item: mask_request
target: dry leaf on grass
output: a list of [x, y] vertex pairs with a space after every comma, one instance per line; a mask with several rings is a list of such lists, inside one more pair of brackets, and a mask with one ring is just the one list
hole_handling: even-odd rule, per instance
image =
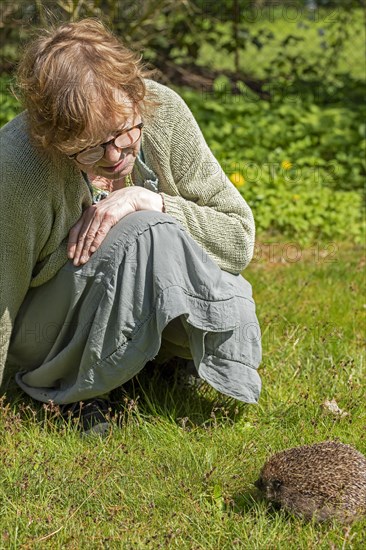
[[335, 415], [342, 417], [348, 416], [350, 414], [340, 409], [337, 403], [334, 398], [331, 401], [327, 400], [322, 404], [322, 407], [329, 412]]

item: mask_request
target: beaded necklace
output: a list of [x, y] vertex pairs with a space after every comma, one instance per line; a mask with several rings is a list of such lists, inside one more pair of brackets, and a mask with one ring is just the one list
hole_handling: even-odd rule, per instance
[[127, 187], [128, 187], [135, 185], [133, 183], [131, 174], [128, 174], [125, 178], [124, 182], [124, 186]]
[[[99, 187], [92, 182], [94, 181], [92, 178], [91, 185], [93, 193], [93, 202], [94, 204], [105, 198], [109, 195], [112, 190], [110, 189], [103, 188]], [[124, 179], [124, 183], [123, 187], [129, 187], [134, 186], [134, 185], [131, 174], [128, 174]], [[97, 181], [97, 178], [93, 178], [96, 179]]]

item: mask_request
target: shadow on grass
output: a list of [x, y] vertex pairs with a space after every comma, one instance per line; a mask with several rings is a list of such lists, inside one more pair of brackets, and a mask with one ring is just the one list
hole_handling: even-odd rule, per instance
[[266, 517], [269, 522], [274, 524], [279, 521], [286, 521], [284, 522], [295, 521], [305, 523], [305, 520], [289, 512], [276, 503], [269, 502], [254, 488], [241, 493], [237, 493], [231, 496], [231, 505], [230, 507], [233, 512], [244, 517], [249, 515], [253, 517]]
[[231, 508], [233, 512], [242, 515], [253, 514], [257, 514], [259, 509], [263, 508], [264, 501], [259, 497], [255, 489], [251, 489], [253, 490], [249, 490], [231, 495]]
[[[153, 362], [147, 363], [140, 374], [110, 393], [111, 406], [109, 413], [110, 418], [116, 426], [121, 427], [133, 416], [148, 420], [157, 417], [168, 419], [177, 424], [187, 431], [193, 430], [197, 427], [206, 428], [216, 427], [233, 423], [245, 413], [246, 405], [219, 393], [202, 380], [191, 376], [186, 370], [188, 361], [179, 358], [175, 358], [164, 365], [157, 365]], [[59, 430], [64, 431], [73, 427], [68, 419], [63, 419], [58, 406], [54, 404], [45, 404], [34, 400], [22, 392], [15, 384], [10, 383], [7, 388], [6, 397], [0, 402], [0, 414], [4, 418], [10, 415], [13, 419], [18, 418], [15, 425], [32, 422], [52, 430]]]
[[192, 376], [191, 371], [187, 370], [187, 363], [184, 359], [175, 358], [164, 365], [157, 365], [151, 362], [146, 365], [139, 375], [120, 388], [113, 392], [113, 401], [126, 400], [126, 396], [134, 401], [138, 399], [140, 413], [145, 416], [158, 416], [170, 419], [188, 430], [198, 426], [203, 427], [214, 426], [231, 422], [242, 416], [246, 405], [219, 393], [201, 379]]

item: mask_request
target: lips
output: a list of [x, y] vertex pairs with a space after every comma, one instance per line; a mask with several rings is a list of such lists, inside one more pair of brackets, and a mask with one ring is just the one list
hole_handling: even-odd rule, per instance
[[125, 166], [126, 163], [127, 165], [128, 155], [125, 156], [125, 157], [116, 164], [112, 166], [106, 167], [108, 166], [103, 166], [99, 167], [106, 171], [112, 173], [119, 170]]

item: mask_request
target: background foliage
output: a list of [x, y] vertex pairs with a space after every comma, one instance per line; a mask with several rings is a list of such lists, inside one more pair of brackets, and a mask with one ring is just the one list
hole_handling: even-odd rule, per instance
[[[20, 107], [8, 90], [22, 46], [36, 27], [44, 28], [48, 20], [72, 20], [89, 15], [103, 18], [130, 45], [161, 70], [160, 79], [179, 90], [192, 109], [212, 149], [233, 182], [253, 208], [258, 229], [286, 235], [271, 242], [258, 241], [255, 256], [244, 275], [253, 287], [262, 334], [263, 360], [259, 371], [264, 385], [258, 406], [232, 402], [205, 385], [197, 390], [180, 386], [176, 373], [146, 367], [130, 387], [119, 389], [120, 414], [113, 419], [111, 436], [105, 440], [80, 438], [73, 425], [61, 422], [57, 407], [38, 404], [10, 387], [7, 401], [0, 400], [0, 548], [112, 548], [263, 549], [360, 550], [366, 547], [366, 519], [351, 526], [306, 523], [257, 500], [253, 484], [267, 456], [283, 448], [337, 438], [366, 452], [364, 331], [365, 311], [364, 284], [365, 259], [360, 249], [349, 241], [361, 239], [365, 136], [364, 79], [364, 17], [360, 2], [318, 0], [319, 10], [314, 2], [212, 1], [128, 0], [20, 1], [0, 2], [0, 126], [15, 116]], [[340, 406], [337, 413], [326, 405], [332, 399]], [[317, 243], [303, 248], [300, 242]], [[340, 238], [350, 242], [328, 242]]]
[[365, 126], [365, 44], [364, 14], [361, 1], [341, 2], [273, 2], [236, 0], [220, 3], [209, 0], [142, 0], [135, 2], [120, 0], [40, 0], [1, 3], [0, 36], [1, 101], [0, 124], [4, 124], [18, 112], [19, 106], [7, 89], [23, 46], [35, 30], [60, 21], [70, 21], [89, 16], [101, 18], [133, 49], [141, 52], [146, 63], [159, 69], [159, 81], [177, 88], [192, 109], [210, 146], [227, 173], [253, 209], [258, 229], [281, 233], [300, 242], [345, 238], [360, 241], [364, 237]]

